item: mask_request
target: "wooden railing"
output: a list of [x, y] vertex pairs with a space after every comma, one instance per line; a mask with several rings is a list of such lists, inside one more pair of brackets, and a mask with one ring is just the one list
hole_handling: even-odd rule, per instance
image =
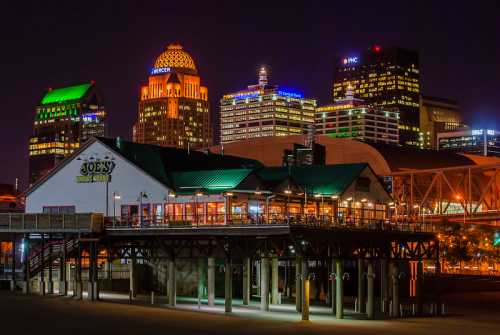
[[9, 232], [16, 232], [59, 231], [70, 231], [97, 232], [102, 231], [103, 225], [103, 215], [101, 214], [90, 213], [74, 214], [36, 214], [14, 213], [2, 213], [0, 216], [0, 231]]

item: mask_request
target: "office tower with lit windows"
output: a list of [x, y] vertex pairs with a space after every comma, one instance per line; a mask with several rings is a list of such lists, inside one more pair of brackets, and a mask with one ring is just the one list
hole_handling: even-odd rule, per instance
[[437, 133], [437, 140], [438, 150], [454, 151], [455, 152], [469, 154], [500, 157], [500, 132], [493, 129], [461, 129], [456, 131]]
[[438, 149], [437, 134], [439, 133], [455, 131], [463, 127], [459, 103], [449, 99], [426, 96], [421, 96], [420, 101], [420, 128], [425, 149]]
[[29, 179], [30, 185], [48, 173], [57, 163], [78, 149], [83, 142], [93, 136], [105, 136], [107, 127], [106, 122], [106, 112], [101, 98], [94, 82], [73, 86], [51, 89], [44, 95], [36, 109], [33, 131], [33, 135], [29, 138]]
[[403, 145], [410, 145], [423, 147], [419, 121], [420, 74], [419, 67], [419, 58], [417, 52], [400, 48], [383, 48], [379, 46], [375, 46], [358, 55], [349, 55], [338, 59], [335, 65], [333, 95], [334, 100], [344, 97], [349, 86], [353, 88], [355, 96], [364, 100], [368, 105], [385, 110], [393, 110], [398, 112], [400, 117], [399, 124], [399, 143]]
[[195, 63], [190, 55], [178, 44], [170, 44], [157, 58], [151, 71], [147, 84], [141, 88], [140, 99], [138, 106], [138, 117], [133, 127], [133, 140], [138, 143], [151, 144], [167, 147], [173, 147], [199, 149], [206, 148], [212, 144], [212, 132], [209, 113], [208, 91], [206, 87], [202, 86]]
[[390, 144], [399, 144], [399, 112], [392, 110], [385, 110], [379, 107], [372, 107], [368, 105], [361, 99], [355, 98], [351, 87], [347, 88], [346, 97], [336, 100], [334, 104], [318, 107], [316, 110], [315, 122], [316, 134], [329, 136], [335, 138], [353, 138], [366, 141]]
[[252, 138], [275, 136], [299, 135], [307, 133], [309, 127], [314, 125], [314, 111], [316, 104], [315, 99], [305, 98], [301, 93], [284, 89], [268, 83], [268, 72], [263, 66], [259, 72], [259, 79], [258, 84], [249, 86], [245, 89], [237, 92], [224, 95], [220, 102], [221, 116], [221, 143], [225, 143]]

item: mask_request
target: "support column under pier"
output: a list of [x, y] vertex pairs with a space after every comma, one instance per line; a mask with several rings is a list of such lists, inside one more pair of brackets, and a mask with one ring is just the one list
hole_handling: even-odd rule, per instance
[[271, 272], [272, 270], [271, 277], [271, 303], [274, 304], [278, 304], [279, 296], [279, 291], [278, 287], [279, 283], [279, 267], [278, 258], [275, 256], [272, 257], [271, 266]]
[[392, 282], [392, 303], [391, 316], [394, 317], [400, 317], [399, 308], [399, 271], [397, 262], [394, 262], [392, 265], [391, 284]]
[[330, 283], [329, 281], [330, 303], [332, 315], [336, 313], [336, 281], [340, 279], [338, 277], [337, 279], [336, 264], [336, 260], [332, 258], [331, 261], [330, 270], [331, 268], [331, 274], [330, 272], [329, 277]]
[[375, 297], [374, 296], [374, 280], [375, 276], [374, 271], [374, 265], [372, 260], [369, 260], [367, 267], [367, 303], [366, 307], [367, 311], [367, 315], [369, 319], [374, 319], [375, 314], [374, 305], [375, 307], [374, 301]]
[[30, 247], [30, 241], [29, 234], [25, 234], [24, 239], [24, 244], [23, 242], [24, 247], [23, 254], [23, 262], [24, 266], [23, 271], [23, 293], [26, 294], [30, 293], [30, 265], [29, 261]]
[[365, 271], [364, 267], [365, 263], [364, 259], [358, 259], [358, 292], [357, 305], [357, 309], [356, 311], [360, 313], [364, 313], [366, 312], [365, 291]]
[[309, 320], [309, 313], [310, 291], [310, 286], [309, 273], [308, 264], [307, 260], [303, 260], [302, 265], [302, 271], [301, 275], [302, 283], [302, 305], [301, 312], [302, 320], [305, 321]]
[[137, 294], [137, 285], [136, 280], [137, 282], [136, 265], [136, 253], [135, 248], [131, 248], [131, 256], [129, 264], [129, 293], [131, 298], [135, 298]]
[[207, 276], [207, 280], [208, 302], [208, 306], [214, 306], [215, 304], [215, 260], [213, 257], [209, 257], [208, 259]]
[[82, 253], [81, 242], [79, 242], [78, 245], [78, 252], [76, 260], [75, 279], [74, 290], [74, 294], [75, 298], [80, 299], [84, 298], [83, 297], [83, 293], [82, 272]]
[[64, 296], [68, 295], [67, 294], [68, 287], [67, 286], [67, 255], [66, 238], [63, 239], [63, 240], [61, 252], [61, 256], [59, 260], [60, 263], [59, 268], [59, 295]]
[[302, 308], [302, 282], [301, 278], [302, 270], [302, 259], [299, 257], [297, 257], [295, 263], [295, 290], [296, 310], [297, 312], [301, 312]]
[[89, 259], [89, 267], [88, 290], [88, 300], [94, 301], [99, 299], [98, 276], [98, 265], [97, 258], [98, 256], [97, 243], [93, 241], [94, 242], [90, 242]]
[[341, 259], [336, 259], [336, 274], [337, 278], [336, 283], [336, 318], [339, 319], [343, 319], [344, 317], [344, 308], [343, 303], [344, 293], [343, 272], [344, 272], [343, 267], [343, 260]]
[[40, 261], [40, 265], [39, 265], [41, 269], [40, 273], [39, 290], [39, 294], [41, 295], [45, 295], [46, 293], [45, 272], [45, 268], [43, 263], [44, 259], [45, 239], [45, 234], [41, 233], [41, 244]]
[[261, 295], [261, 310], [264, 311], [269, 311], [269, 279], [270, 281], [269, 274], [269, 258], [267, 257], [262, 257], [261, 260]]
[[16, 242], [15, 237], [12, 241], [12, 252], [11, 257], [12, 255], [11, 267], [12, 271], [11, 273], [10, 290], [13, 292], [17, 291], [16, 290]]
[[233, 275], [232, 266], [232, 262], [230, 258], [226, 258], [225, 261], [225, 281], [224, 285], [225, 289], [225, 312], [227, 313], [231, 313], [232, 311], [232, 282], [233, 278], [232, 273]]
[[424, 278], [423, 271], [423, 261], [419, 260], [417, 264], [416, 285], [416, 292], [417, 312], [417, 316], [422, 316], [423, 312], [423, 282]]
[[243, 305], [249, 305], [251, 298], [251, 259], [247, 257], [243, 259]]
[[382, 313], [386, 314], [388, 311], [388, 273], [387, 260], [385, 259], [381, 259], [380, 262], [380, 309]]
[[47, 294], [54, 294], [54, 289], [53, 270], [53, 259], [52, 257], [53, 249], [50, 237], [50, 234], [49, 237], [48, 256], [48, 275], [47, 290]]
[[167, 264], [168, 269], [167, 286], [168, 302], [170, 306], [175, 306], [176, 304], [176, 270], [175, 259], [169, 259], [168, 262], [168, 266]]

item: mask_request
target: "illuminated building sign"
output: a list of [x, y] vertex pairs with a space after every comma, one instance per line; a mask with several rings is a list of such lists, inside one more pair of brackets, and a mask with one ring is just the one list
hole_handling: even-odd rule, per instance
[[76, 182], [79, 183], [110, 182], [111, 180], [111, 175], [116, 165], [114, 161], [110, 160], [102, 160], [98, 159], [93, 161], [87, 161], [83, 162], [80, 171], [80, 175], [76, 177]]
[[151, 71], [152, 76], [153, 75], [167, 73], [171, 72], [171, 68], [169, 67], [163, 67], [161, 68], [156, 68]]
[[251, 91], [238, 93], [226, 95], [224, 95], [224, 99], [240, 99], [253, 98], [257, 97], [261, 94], [260, 90], [256, 91]]
[[303, 94], [295, 92], [283, 91], [279, 90], [278, 93], [278, 95], [293, 98], [299, 98], [299, 99], [303, 98]]
[[477, 130], [472, 130], [472, 133], [473, 137], [475, 135], [481, 135], [483, 134], [483, 130], [479, 130], [481, 129]]
[[98, 119], [96, 114], [84, 114], [86, 115], [82, 115], [82, 121], [89, 123], [96, 122]]
[[357, 64], [359, 60], [358, 57], [347, 57], [343, 59], [343, 64], [346, 65], [350, 65]]

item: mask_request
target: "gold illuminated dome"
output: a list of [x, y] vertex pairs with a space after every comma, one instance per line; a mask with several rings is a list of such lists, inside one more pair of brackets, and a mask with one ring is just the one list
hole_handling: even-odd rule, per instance
[[[165, 69], [169, 68], [172, 69], [181, 69], [190, 70], [187, 72], [192, 72], [196, 73], [196, 67], [194, 62], [191, 56], [184, 50], [180, 44], [171, 44], [167, 46], [167, 48], [156, 60], [154, 66], [154, 70]], [[160, 70], [159, 72], [164, 72]]]

